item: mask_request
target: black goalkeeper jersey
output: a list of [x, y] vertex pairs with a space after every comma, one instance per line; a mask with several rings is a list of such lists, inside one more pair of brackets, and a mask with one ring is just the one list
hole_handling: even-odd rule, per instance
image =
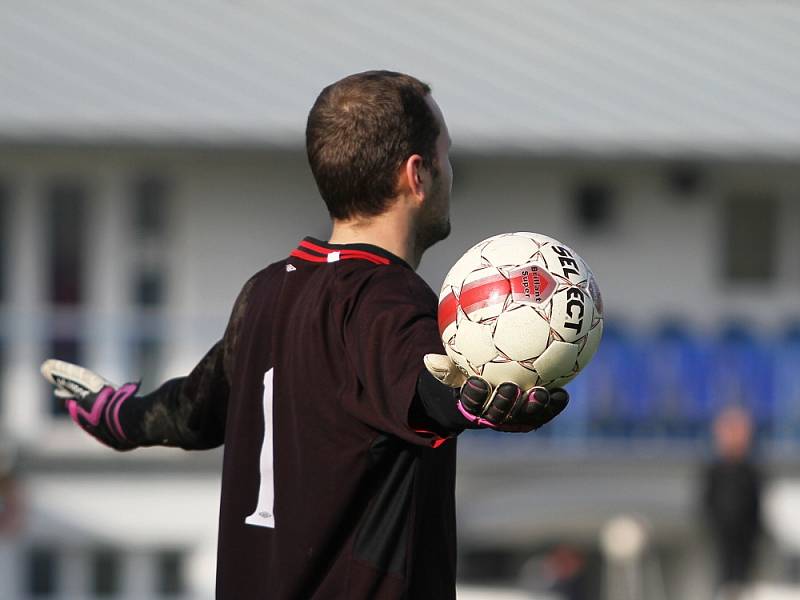
[[[216, 345], [183, 386], [201, 397], [205, 394], [214, 408], [194, 408], [198, 431], [216, 431], [213, 423], [225, 422], [216, 597], [228, 600], [395, 600], [455, 599], [455, 528], [454, 489], [456, 442], [415, 428], [410, 412], [425, 353], [443, 353], [436, 322], [437, 297], [407, 263], [378, 247], [366, 245], [333, 245], [307, 237], [289, 257], [264, 269], [247, 283], [237, 299], [224, 340]], [[196, 442], [197, 447], [213, 445], [214, 439]], [[228, 409], [222, 414], [219, 402], [226, 400]]]

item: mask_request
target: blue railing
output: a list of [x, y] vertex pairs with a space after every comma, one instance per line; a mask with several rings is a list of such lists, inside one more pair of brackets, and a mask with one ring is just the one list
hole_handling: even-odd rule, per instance
[[569, 387], [572, 399], [570, 407], [552, 426], [554, 436], [613, 438], [657, 438], [694, 440], [706, 438], [712, 420], [722, 407], [731, 404], [743, 406], [751, 413], [758, 433], [763, 439], [788, 439], [800, 441], [800, 325], [782, 333], [763, 334], [756, 328], [734, 324], [710, 334], [698, 332], [676, 323], [666, 324], [654, 331], [638, 333], [609, 322], [596, 357]]

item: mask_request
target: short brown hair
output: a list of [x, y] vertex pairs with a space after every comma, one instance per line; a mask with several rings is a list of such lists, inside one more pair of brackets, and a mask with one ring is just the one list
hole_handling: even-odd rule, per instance
[[419, 154], [427, 166], [435, 168], [435, 146], [440, 128], [426, 99], [431, 87], [411, 76], [389, 71], [369, 71], [346, 77], [322, 90], [309, 114], [306, 131], [306, 146], [309, 163], [320, 193], [332, 218], [345, 219], [357, 216], [375, 216], [385, 211], [389, 202], [395, 195], [398, 170], [411, 154]]

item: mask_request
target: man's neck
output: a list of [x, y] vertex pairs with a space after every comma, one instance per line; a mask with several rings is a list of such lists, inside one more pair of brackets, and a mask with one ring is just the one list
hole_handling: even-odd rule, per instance
[[333, 227], [329, 242], [333, 244], [348, 244], [361, 243], [374, 245], [388, 251], [404, 260], [416, 270], [421, 258], [421, 253], [416, 251], [411, 225], [402, 214], [390, 212], [367, 219], [334, 220]]

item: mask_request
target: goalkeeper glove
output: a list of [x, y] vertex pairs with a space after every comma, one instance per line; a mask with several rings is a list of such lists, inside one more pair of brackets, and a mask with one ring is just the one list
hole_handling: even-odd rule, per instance
[[525, 391], [515, 384], [510, 382], [501, 383], [495, 389], [484, 379], [474, 376], [467, 378], [446, 355], [427, 354], [423, 359], [428, 372], [441, 382], [452, 387], [460, 387], [457, 403], [457, 408], [466, 419], [478, 427], [484, 427], [507, 432], [527, 432], [537, 429], [552, 420], [566, 407], [569, 398], [567, 392], [561, 388], [548, 389], [538, 386]]
[[117, 450], [128, 450], [137, 446], [126, 435], [120, 423], [120, 411], [124, 402], [136, 394], [139, 383], [129, 383], [118, 387], [92, 371], [64, 361], [48, 359], [41, 366], [41, 373], [55, 387], [54, 394], [66, 401], [66, 406], [73, 421], [79, 426], [102, 443]]

